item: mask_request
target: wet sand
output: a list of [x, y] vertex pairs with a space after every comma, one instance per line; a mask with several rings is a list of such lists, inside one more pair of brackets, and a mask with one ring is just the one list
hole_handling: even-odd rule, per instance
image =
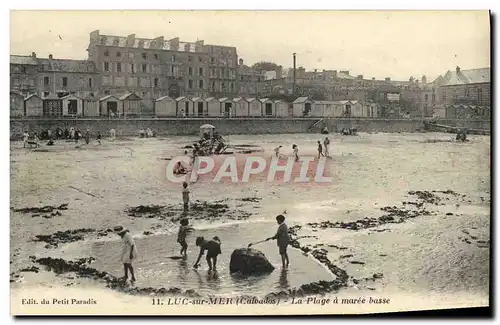
[[[412, 297], [413, 303], [409, 304], [401, 297], [399, 306], [435, 308], [437, 301], [450, 305], [470, 306], [487, 305], [489, 280], [489, 255], [490, 137], [472, 136], [467, 144], [446, 142], [450, 135], [433, 133], [429, 134], [361, 134], [356, 137], [332, 136], [330, 168], [335, 181], [327, 187], [301, 187], [296, 184], [270, 184], [263, 182], [235, 185], [196, 183], [190, 186], [193, 200], [210, 201], [223, 200], [230, 210], [240, 210], [246, 217], [240, 220], [231, 217], [195, 219], [192, 225], [198, 229], [216, 228], [222, 223], [274, 222], [275, 215], [287, 210], [287, 224], [298, 227], [297, 236], [313, 235], [318, 238], [300, 239], [300, 246], [327, 258], [331, 263], [348, 274], [350, 278], [341, 289], [328, 294]], [[94, 255], [92, 248], [97, 240], [117, 241], [116, 235], [104, 233], [118, 223], [128, 227], [136, 237], [147, 237], [143, 231], [162, 234], [176, 232], [176, 225], [168, 218], [130, 217], [126, 208], [142, 205], [180, 205], [180, 185], [168, 183], [164, 176], [165, 158], [178, 156], [191, 139], [178, 137], [166, 139], [131, 139], [74, 149], [71, 144], [61, 143], [45, 152], [33, 152], [22, 149], [22, 144], [13, 142], [11, 152], [11, 208], [69, 205], [67, 210], [58, 210], [60, 215], [42, 212], [35, 218], [32, 213], [11, 212], [11, 264], [13, 297], [41, 287], [58, 287], [94, 290], [111, 295], [116, 294], [98, 283], [66, 274], [56, 276], [40, 267], [39, 273], [18, 271], [35, 265], [28, 256], [74, 259]], [[441, 191], [452, 190], [456, 195], [434, 192], [440, 199], [439, 205], [424, 202], [422, 208], [432, 213], [407, 219], [402, 222], [387, 222], [371, 228], [349, 229], [314, 226], [314, 223], [349, 223], [366, 218], [379, 218], [389, 213], [380, 209], [386, 206], [409, 209], [415, 206], [402, 202], [421, 202], [409, 191]], [[231, 143], [246, 144], [259, 143], [270, 156], [275, 145], [284, 144], [282, 154], [291, 154], [291, 143], [298, 144], [302, 155], [315, 155], [316, 143], [321, 135], [298, 135], [230, 136]], [[47, 243], [30, 241], [36, 236], [80, 228], [99, 230], [83, 234], [81, 240], [46, 248]], [[119, 292], [119, 301], [138, 299]], [[241, 247], [248, 245], [248, 240], [242, 239]], [[397, 304], [382, 307], [388, 311]], [[12, 309], [19, 308], [14, 298]], [[140, 250], [148, 254], [147, 247]], [[249, 197], [256, 200], [240, 200]], [[223, 257], [229, 259], [229, 252]]]

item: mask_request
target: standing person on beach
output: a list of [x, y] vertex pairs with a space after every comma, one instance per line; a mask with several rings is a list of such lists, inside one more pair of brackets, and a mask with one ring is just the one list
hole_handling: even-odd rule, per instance
[[26, 130], [23, 134], [23, 147], [26, 148], [26, 146], [28, 143], [29, 138], [29, 134]]
[[190, 227], [189, 226], [189, 221], [186, 217], [180, 221], [180, 226], [179, 228], [177, 241], [181, 246], [180, 256], [187, 256], [187, 251], [188, 245], [186, 241], [186, 237], [188, 232], [194, 229]]
[[100, 146], [101, 144], [102, 136], [100, 132], [98, 130], [97, 137], [96, 139]]
[[290, 238], [287, 225], [285, 223], [285, 217], [280, 214], [276, 218], [278, 225], [279, 225], [276, 234], [272, 237], [271, 237], [266, 240], [272, 240], [277, 239], [277, 245], [279, 248], [279, 253], [282, 259], [282, 266], [284, 269], [289, 267], [289, 260], [287, 252], [287, 247], [290, 241]]
[[116, 133], [115, 129], [111, 129], [110, 132], [111, 141], [114, 141], [116, 136]]
[[195, 269], [199, 267], [199, 262], [206, 249], [207, 253], [206, 260], [209, 267], [209, 271], [216, 271], [217, 257], [221, 252], [221, 243], [220, 238], [216, 236], [212, 239], [207, 241], [202, 237], [196, 237], [196, 245], [200, 247], [200, 252], [196, 261], [193, 267], [196, 268]]
[[189, 208], [189, 196], [190, 192], [188, 188], [188, 184], [187, 182], [183, 182], [182, 199], [183, 197], [183, 206], [184, 212], [187, 212]]
[[280, 148], [282, 148], [281, 144], [280, 146], [279, 146], [274, 149], [276, 157], [277, 158], [281, 157], [280, 156]]
[[292, 147], [293, 151], [293, 154], [295, 158], [296, 163], [297, 162], [299, 161], [298, 150], [298, 146], [295, 144], [294, 143]]
[[322, 146], [321, 141], [318, 141], [318, 159], [322, 156], [324, 157], [325, 155], [323, 154], [323, 150]]
[[138, 256], [138, 252], [134, 241], [132, 236], [128, 230], [121, 226], [114, 227], [114, 232], [118, 234], [122, 239], [122, 247], [121, 260], [124, 266], [124, 275], [123, 279], [127, 282], [129, 270], [131, 275], [131, 283], [135, 282], [136, 280], [132, 263]]
[[329, 149], [330, 141], [328, 137], [325, 137], [324, 143], [322, 144], [324, 144], [325, 152], [325, 156], [328, 157], [330, 156], [329, 151]]
[[34, 137], [35, 146], [38, 147], [39, 147], [39, 141], [40, 139], [37, 132], [35, 132]]

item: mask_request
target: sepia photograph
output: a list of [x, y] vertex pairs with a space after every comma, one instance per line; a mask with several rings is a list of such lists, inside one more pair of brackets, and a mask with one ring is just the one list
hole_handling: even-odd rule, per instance
[[9, 23], [10, 149], [10, 313], [14, 316], [41, 315], [182, 315], [245, 316], [268, 315], [366, 315], [464, 309], [480, 314], [490, 307], [491, 269], [491, 158], [492, 102], [491, 13], [486, 10], [452, 11], [275, 11], [185, 10], [11, 10]]

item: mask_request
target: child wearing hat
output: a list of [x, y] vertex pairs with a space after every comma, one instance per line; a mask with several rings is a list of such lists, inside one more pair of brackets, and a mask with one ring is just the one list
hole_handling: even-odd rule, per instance
[[131, 282], [135, 282], [136, 280], [132, 263], [137, 257], [138, 253], [134, 240], [132, 236], [128, 230], [121, 226], [114, 227], [114, 232], [118, 234], [122, 239], [122, 248], [121, 259], [124, 266], [124, 278], [125, 282], [128, 278], [129, 270], [131, 275]]

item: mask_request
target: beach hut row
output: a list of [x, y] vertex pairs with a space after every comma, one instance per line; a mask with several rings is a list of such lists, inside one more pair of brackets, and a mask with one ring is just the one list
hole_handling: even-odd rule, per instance
[[[376, 104], [364, 105], [357, 101], [315, 101], [308, 97], [299, 97], [292, 103], [279, 100], [272, 100], [268, 98], [246, 98], [242, 97], [232, 98], [220, 98], [184, 97], [172, 98], [168, 96], [158, 98], [154, 102], [154, 116], [161, 117], [295, 117], [377, 117]], [[57, 97], [50, 97], [41, 98], [35, 94], [25, 97], [11, 90], [11, 117], [59, 117], [64, 116], [97, 117], [101, 116], [132, 117], [143, 116], [141, 105], [142, 99], [136, 93], [128, 93], [120, 97], [109, 95], [99, 98], [92, 96], [81, 98], [74, 95], [69, 95], [61, 98]]]

